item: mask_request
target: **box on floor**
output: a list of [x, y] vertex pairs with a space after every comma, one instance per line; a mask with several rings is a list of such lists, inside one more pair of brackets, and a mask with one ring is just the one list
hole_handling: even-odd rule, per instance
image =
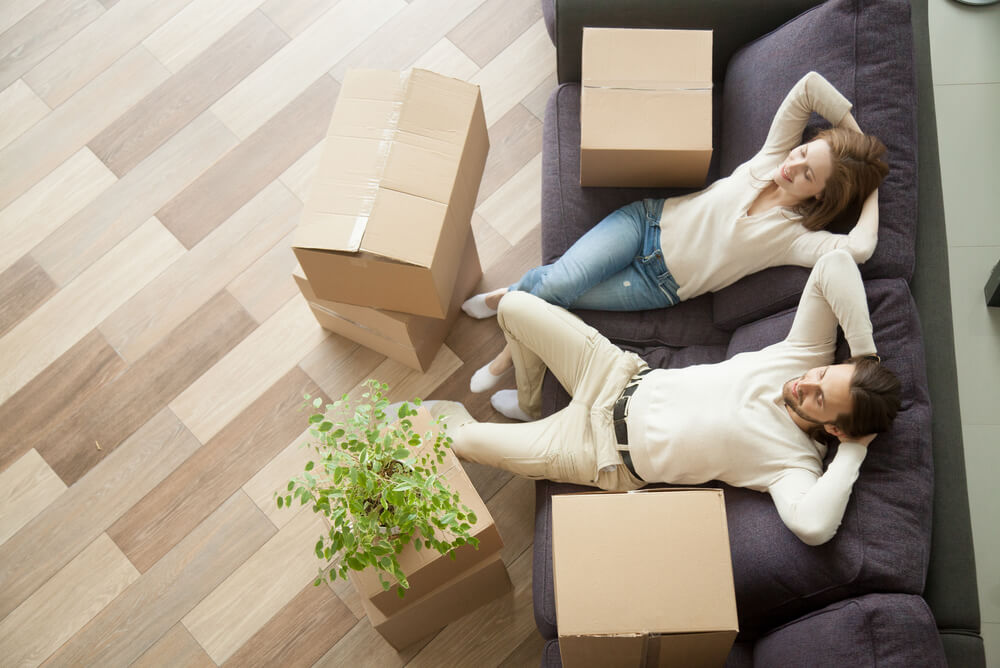
[[552, 502], [553, 571], [560, 651], [565, 668], [588, 666], [723, 666], [739, 629], [738, 625], [724, 500], [721, 490], [672, 488], [623, 493], [596, 492], [553, 496]]
[[585, 28], [583, 36], [581, 98], [581, 186], [652, 186], [697, 187], [704, 185], [712, 153], [712, 30], [684, 30]]
[[319, 299], [305, 276], [293, 274], [295, 281], [321, 326], [419, 371], [427, 371], [460, 314], [463, 301], [470, 296], [482, 276], [482, 272], [473, 235], [469, 234], [446, 318], [441, 319], [330, 301]]
[[415, 68], [406, 72], [353, 70], [346, 74], [323, 146], [321, 158], [291, 246], [317, 298], [321, 299], [445, 319], [471, 228], [470, 223], [488, 151], [489, 141], [479, 86]]

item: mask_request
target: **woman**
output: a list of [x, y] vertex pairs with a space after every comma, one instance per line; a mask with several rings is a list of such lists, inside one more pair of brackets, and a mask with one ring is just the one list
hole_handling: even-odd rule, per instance
[[[532, 269], [511, 286], [469, 298], [462, 309], [477, 319], [495, 315], [500, 298], [510, 290], [526, 291], [565, 308], [623, 311], [662, 308], [726, 286], [751, 273], [783, 264], [811, 267], [826, 251], [845, 247], [857, 263], [865, 262], [875, 250], [878, 228], [877, 187], [889, 170], [882, 158], [886, 147], [876, 138], [862, 133], [850, 111], [851, 103], [820, 75], [812, 71], [796, 83], [778, 109], [763, 147], [753, 158], [700, 192], [665, 200], [648, 199], [617, 209], [585, 234], [554, 263]], [[476, 393], [492, 388], [512, 365], [508, 347], [489, 364], [475, 372], [470, 387]], [[854, 201], [864, 201], [858, 222], [848, 235], [832, 234], [822, 229]], [[836, 126], [819, 133], [810, 143], [797, 145], [813, 110]]]

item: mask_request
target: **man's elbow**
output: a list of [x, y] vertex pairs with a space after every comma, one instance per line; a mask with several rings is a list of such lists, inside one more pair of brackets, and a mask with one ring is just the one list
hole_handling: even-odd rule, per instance
[[804, 543], [810, 546], [819, 546], [829, 541], [835, 536], [838, 526], [830, 526], [813, 523], [800, 523], [795, 525], [789, 525], [789, 529]]

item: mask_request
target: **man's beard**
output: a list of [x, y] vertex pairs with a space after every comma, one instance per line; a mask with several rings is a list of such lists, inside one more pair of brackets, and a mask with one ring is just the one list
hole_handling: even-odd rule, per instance
[[795, 382], [801, 380], [802, 377], [788, 381], [783, 387], [782, 397], [786, 406], [802, 419], [813, 424], [821, 426], [827, 424], [810, 416], [801, 409], [801, 405], [798, 398], [793, 391], [792, 387], [794, 386]]

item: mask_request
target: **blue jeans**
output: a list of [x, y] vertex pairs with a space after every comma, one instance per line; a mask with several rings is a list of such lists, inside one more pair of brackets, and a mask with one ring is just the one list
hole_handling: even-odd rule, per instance
[[615, 311], [634, 311], [668, 307], [676, 304], [678, 286], [665, 264], [661, 248], [659, 223], [664, 199], [645, 199], [622, 207], [610, 214], [573, 244], [555, 263], [531, 269], [509, 289], [531, 293], [550, 303], [569, 308]]

